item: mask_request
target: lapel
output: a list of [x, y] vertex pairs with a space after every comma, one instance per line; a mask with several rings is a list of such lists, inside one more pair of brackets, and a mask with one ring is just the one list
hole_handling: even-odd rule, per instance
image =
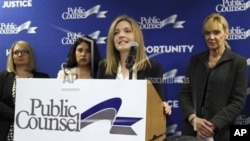
[[145, 79], [146, 76], [148, 76], [148, 71], [149, 69], [147, 67], [146, 69], [142, 71], [138, 71], [137, 75], [137, 79]]

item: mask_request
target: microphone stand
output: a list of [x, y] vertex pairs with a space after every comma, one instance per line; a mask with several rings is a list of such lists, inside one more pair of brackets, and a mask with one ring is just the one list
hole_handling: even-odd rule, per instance
[[133, 72], [133, 68], [132, 70], [134, 62], [133, 60], [131, 63], [127, 63], [126, 66], [126, 67], [129, 71], [129, 80], [132, 80]]
[[133, 70], [131, 69], [129, 69], [129, 79], [132, 80], [132, 78]]
[[133, 66], [135, 62], [136, 53], [137, 49], [137, 45], [138, 47], [137, 43], [131, 42], [133, 43], [130, 47], [129, 53], [126, 60], [126, 67], [129, 71], [129, 79], [132, 80], [133, 78], [132, 79], [133, 71]]

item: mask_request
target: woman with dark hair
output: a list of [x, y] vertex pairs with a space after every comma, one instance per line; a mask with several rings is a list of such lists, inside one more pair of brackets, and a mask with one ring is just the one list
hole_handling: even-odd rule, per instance
[[66, 63], [63, 70], [60, 70], [57, 75], [57, 78], [64, 78], [66, 74], [67, 75], [71, 75], [75, 77], [75, 79], [89, 79], [96, 78], [96, 75], [98, 67], [99, 62], [101, 58], [99, 53], [97, 45], [95, 40], [88, 36], [83, 36], [77, 38], [71, 48], [68, 55]]

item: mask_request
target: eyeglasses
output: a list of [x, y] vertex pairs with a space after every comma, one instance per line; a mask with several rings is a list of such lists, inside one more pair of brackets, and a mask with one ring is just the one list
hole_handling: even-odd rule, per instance
[[30, 54], [29, 53], [29, 51], [27, 50], [17, 50], [13, 52], [13, 54], [18, 56], [19, 54], [24, 55]]

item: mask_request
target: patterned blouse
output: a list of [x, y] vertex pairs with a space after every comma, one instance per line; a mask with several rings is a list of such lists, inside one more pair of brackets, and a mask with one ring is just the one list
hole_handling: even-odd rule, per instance
[[[13, 141], [14, 139], [14, 124], [13, 122], [10, 126], [9, 132], [7, 136], [7, 141]], [[16, 100], [16, 98], [15, 100], [16, 96], [16, 79], [18, 78], [17, 74], [13, 82], [12, 93], [13, 99], [14, 105]], [[33, 78], [33, 74], [32, 74], [27, 77], [28, 78]]]
[[[13, 122], [10, 126], [9, 132], [7, 136], [7, 141], [13, 141], [14, 135], [14, 124]], [[12, 94], [14, 103], [15, 103], [16, 91], [16, 79], [14, 79], [12, 90]]]

